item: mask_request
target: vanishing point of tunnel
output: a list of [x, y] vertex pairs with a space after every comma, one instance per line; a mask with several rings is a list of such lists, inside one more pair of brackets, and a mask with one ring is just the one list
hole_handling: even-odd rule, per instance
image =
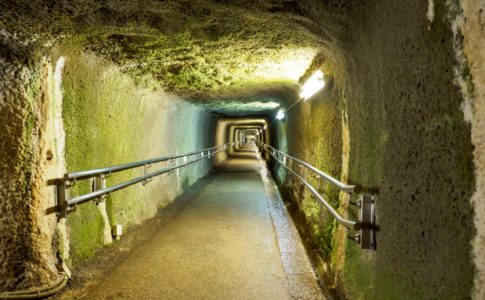
[[0, 0], [0, 299], [385, 299], [485, 299], [485, 0], [213, 0]]

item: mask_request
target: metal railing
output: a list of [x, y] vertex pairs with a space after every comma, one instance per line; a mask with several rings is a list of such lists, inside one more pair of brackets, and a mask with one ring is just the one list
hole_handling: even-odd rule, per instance
[[[98, 203], [102, 201], [113, 192], [141, 182], [144, 185], [148, 184], [152, 178], [167, 173], [172, 173], [177, 169], [183, 167], [188, 166], [202, 160], [213, 157], [218, 153], [226, 150], [230, 147], [235, 146], [237, 142], [233, 142], [219, 146], [182, 154], [161, 157], [102, 168], [65, 174], [63, 178], [57, 180], [57, 199], [60, 212], [64, 216], [75, 209], [76, 205], [90, 201], [94, 201]], [[141, 167], [144, 175], [107, 187], [106, 186], [106, 178], [114, 173], [127, 170]], [[70, 198], [70, 188], [75, 185], [76, 181], [90, 179], [94, 177], [93, 187], [93, 191], [89, 193]], [[149, 170], [153, 164], [165, 162], [165, 166], [155, 171], [149, 172]]]
[[[350, 238], [359, 243], [362, 249], [376, 249], [375, 234], [375, 203], [376, 197], [372, 195], [361, 194], [356, 202], [351, 202], [351, 195], [359, 193], [361, 187], [354, 185], [348, 185], [325, 173], [306, 162], [285, 153], [277, 149], [262, 142], [258, 141], [261, 153], [265, 152], [271, 155], [273, 159], [286, 169], [291, 175], [298, 179], [327, 210], [334, 219], [340, 224], [348, 228], [360, 232], [355, 236]], [[347, 194], [347, 198], [350, 204], [356, 205], [359, 209], [359, 217], [358, 221], [351, 220], [343, 217], [324, 197], [324, 193], [327, 184], [331, 184], [343, 193]], [[310, 172], [312, 176], [318, 180], [318, 186], [312, 185], [306, 178], [306, 172]]]

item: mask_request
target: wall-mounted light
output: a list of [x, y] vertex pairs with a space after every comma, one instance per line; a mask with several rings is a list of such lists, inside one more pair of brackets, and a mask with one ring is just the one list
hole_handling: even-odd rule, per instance
[[325, 86], [325, 84], [324, 75], [322, 71], [318, 70], [302, 85], [300, 93], [300, 97], [305, 101], [311, 97]]
[[277, 120], [282, 120], [285, 116], [285, 112], [281, 109], [277, 112], [276, 117]]
[[281, 121], [285, 116], [285, 114], [301, 102], [307, 100], [313, 96], [319, 91], [325, 87], [327, 81], [331, 81], [330, 77], [323, 74], [322, 70], [318, 70], [311, 75], [305, 83], [301, 86], [299, 95], [300, 99], [294, 103], [285, 110], [281, 109], [277, 112], [276, 119]]

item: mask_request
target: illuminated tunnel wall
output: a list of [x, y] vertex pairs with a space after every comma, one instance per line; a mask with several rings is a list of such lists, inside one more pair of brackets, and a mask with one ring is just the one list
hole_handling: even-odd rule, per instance
[[[222, 118], [217, 121], [215, 132], [215, 140], [216, 146], [222, 145], [226, 143], [233, 142], [238, 140], [238, 131], [245, 130], [253, 129], [262, 130], [262, 135], [264, 136], [264, 140], [269, 141], [271, 136], [269, 130], [265, 129], [268, 125], [266, 119], [260, 118]], [[221, 153], [216, 156], [215, 164], [216, 166], [225, 160], [234, 153], [235, 149], [230, 148], [226, 153]]]
[[[0, 201], [0, 285], [1, 291], [35, 287], [52, 282], [59, 274], [58, 261], [75, 266], [92, 257], [104, 246], [106, 225], [121, 223], [130, 226], [145, 221], [211, 169], [209, 162], [181, 171], [145, 188], [136, 186], [108, 199], [105, 213], [93, 205], [85, 206], [60, 223], [51, 211], [56, 204], [51, 179], [62, 177], [64, 173], [204, 148], [233, 141], [242, 129], [267, 127], [263, 137], [277, 148], [307, 162], [342, 181], [360, 185], [365, 192], [377, 194], [378, 251], [363, 251], [347, 240], [346, 233], [331, 220], [300, 185], [289, 180], [277, 165], [271, 165], [282, 193], [311, 246], [323, 258], [319, 270], [327, 285], [349, 299], [450, 299], [485, 298], [485, 208], [484, 59], [484, 1], [393, 0], [209, 1], [70, 1], [67, 8], [64, 2], [31, 0], [0, 2], [0, 104], [1, 110]], [[326, 89], [293, 107], [282, 120], [275, 120], [276, 110], [289, 108], [298, 98], [300, 86], [317, 70], [333, 79]], [[345, 216], [355, 217], [356, 213], [336, 190], [328, 187], [328, 199]], [[216, 165], [228, 157], [226, 153], [217, 154]], [[78, 191], [91, 189], [88, 184], [75, 186]]]

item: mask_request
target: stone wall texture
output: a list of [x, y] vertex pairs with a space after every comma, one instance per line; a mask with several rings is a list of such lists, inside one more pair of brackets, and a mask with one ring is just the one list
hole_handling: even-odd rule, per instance
[[[340, 180], [362, 186], [365, 192], [377, 194], [378, 251], [363, 251], [346, 239], [346, 232], [338, 227], [299, 184], [288, 179], [280, 168], [274, 172], [310, 243], [322, 258], [324, 282], [345, 297], [356, 299], [444, 299], [483, 298], [485, 294], [484, 160], [484, 0], [433, 0], [279, 1], [233, 0], [92, 2], [87, 0], [61, 2], [1, 0], [0, 34], [0, 291], [35, 286], [53, 281], [59, 273], [55, 267], [60, 256], [74, 269], [110, 242], [109, 227], [119, 223], [128, 228], [149, 218], [212, 168], [206, 162], [113, 194], [103, 205], [86, 204], [79, 207], [57, 226], [54, 214], [48, 212], [54, 201], [49, 181], [67, 171], [76, 171], [205, 148], [226, 141], [230, 123], [220, 123], [223, 129], [214, 137], [216, 121], [207, 110], [236, 115], [270, 113], [269, 124], [276, 147], [311, 163]], [[308, 66], [299, 83], [319, 68], [333, 81], [314, 97], [297, 105], [282, 122], [275, 121], [272, 108], [296, 101], [298, 73]], [[327, 198], [345, 215], [355, 218], [357, 213], [335, 189], [327, 188]], [[142, 174], [140, 169], [109, 176], [108, 185]], [[185, 88], [193, 103], [203, 104], [203, 108], [160, 90], [160, 85], [182, 93]], [[75, 195], [91, 191], [91, 181], [79, 182], [70, 191]], [[61, 57], [65, 64], [61, 71], [55, 66]]]
[[[303, 0], [299, 5], [299, 11], [319, 24], [329, 38], [328, 53], [323, 53], [321, 70], [334, 77], [334, 84], [328, 97], [321, 95], [299, 105], [278, 128], [280, 134], [286, 135], [288, 152], [312, 163], [336, 177], [361, 186], [368, 192], [377, 193], [378, 251], [363, 251], [331, 227], [315, 227], [315, 205], [297, 183], [286, 180], [282, 186], [289, 198], [294, 200], [307, 231], [317, 234], [312, 240], [336, 275], [333, 282], [340, 293], [350, 298], [363, 299], [379, 299], [468, 298], [473, 294], [474, 263], [481, 264], [483, 245], [480, 227], [483, 222], [479, 212], [483, 196], [480, 189], [475, 193], [474, 202], [476, 208], [475, 229], [471, 200], [476, 185], [482, 186], [480, 159], [480, 107], [482, 66], [481, 61], [483, 28], [483, 17], [477, 1], [464, 5], [466, 21], [463, 32], [471, 72], [466, 61], [458, 59], [463, 36], [456, 33], [454, 20], [462, 14], [459, 3], [434, 0], [431, 6], [427, 1], [328, 1], [324, 4]], [[474, 118], [471, 124], [468, 119], [466, 103], [471, 77], [476, 83], [474, 95]], [[473, 255], [471, 243], [477, 228], [479, 232]], [[481, 276], [479, 271], [475, 289], [481, 293]], [[344, 213], [347, 201], [339, 201], [334, 199]], [[472, 127], [475, 147], [475, 164], [473, 159]], [[286, 143], [281, 136], [282, 149]], [[357, 217], [350, 208], [350, 216]]]
[[43, 134], [46, 124], [46, 114], [49, 103], [49, 93], [48, 89], [49, 71], [48, 62], [40, 59], [36, 61], [26, 46], [5, 32], [0, 32], [0, 97], [0, 176], [0, 291], [10, 290], [46, 284], [56, 279], [57, 273], [52, 247], [49, 243], [54, 233], [44, 226], [47, 217], [43, 209], [44, 205], [42, 197], [44, 157], [42, 146], [45, 140]]
[[[59, 50], [59, 55], [64, 55], [66, 60], [62, 83], [64, 95], [63, 116], [66, 133], [66, 145], [65, 152], [67, 171], [71, 172], [120, 164], [135, 161], [190, 152], [207, 148], [213, 145], [212, 137], [214, 122], [210, 114], [175, 96], [159, 91], [152, 91], [136, 85], [130, 77], [121, 73], [118, 68], [94, 55], [66, 48]], [[207, 173], [211, 166], [210, 161], [205, 161], [156, 178], [146, 185], [138, 184], [112, 194], [106, 201], [105, 213], [91, 203], [79, 206], [77, 210], [68, 216], [67, 220], [71, 244], [71, 255], [74, 265], [90, 257], [106, 243], [104, 231], [108, 222], [108, 229], [115, 224], [121, 224], [126, 228], [154, 216], [160, 208], [165, 206], [201, 177]], [[108, 177], [107, 184], [111, 185], [143, 175], [142, 167], [114, 174]], [[91, 191], [92, 181], [77, 182], [71, 192], [72, 196]], [[149, 173], [166, 166], [166, 162], [150, 166]]]
[[485, 200], [485, 92], [485, 12], [485, 1], [462, 1], [463, 15], [460, 21], [460, 28], [464, 36], [463, 43], [463, 51], [468, 60], [473, 85], [472, 104], [473, 109], [472, 130], [472, 141], [475, 147], [474, 156], [476, 188], [472, 199], [474, 207], [476, 235], [473, 242], [474, 260], [476, 269], [474, 294], [475, 299], [485, 299]]
[[[54, 47], [41, 58], [6, 33], [1, 36], [1, 43], [9, 48], [3, 48], [0, 64], [1, 78], [1, 125], [0, 213], [0, 291], [42, 286], [56, 279], [63, 267], [56, 268], [60, 257], [69, 268], [75, 268], [111, 241], [110, 228], [117, 223], [123, 225], [125, 230], [153, 216], [211, 169], [212, 163], [204, 161], [170, 174], [154, 178], [146, 187], [140, 184], [113, 194], [100, 207], [90, 203], [81, 205], [58, 224], [55, 209], [54, 180], [69, 172], [102, 167], [162, 156], [184, 153], [211, 147], [213, 143], [214, 119], [208, 112], [173, 95], [140, 87], [128, 76], [121, 73], [115, 66], [93, 54], [87, 54], [75, 45], [66, 41], [65, 46]], [[108, 186], [142, 175], [144, 171], [140, 169], [114, 174], [108, 178]], [[69, 193], [73, 196], [92, 191], [92, 180], [78, 181]], [[154, 164], [149, 171], [167, 166], [164, 164]]]

